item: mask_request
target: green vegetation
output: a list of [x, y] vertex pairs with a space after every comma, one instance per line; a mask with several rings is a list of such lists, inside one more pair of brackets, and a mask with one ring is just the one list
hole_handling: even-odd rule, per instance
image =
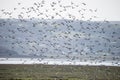
[[5, 65], [0, 65], [0, 80], [120, 80], [120, 67], [114, 67], [98, 66], [81, 66], [65, 65], [38, 65], [40, 64], [32, 65], [13, 65], [7, 64]]

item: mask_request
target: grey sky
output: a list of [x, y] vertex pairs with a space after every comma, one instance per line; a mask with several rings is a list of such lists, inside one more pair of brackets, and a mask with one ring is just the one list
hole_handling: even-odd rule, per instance
[[[84, 14], [85, 14], [85, 20], [89, 19], [90, 17], [95, 15], [95, 16], [99, 17], [92, 20], [102, 20], [106, 19], [112, 21], [119, 21], [120, 19], [120, 10], [119, 8], [120, 0], [60, 0], [61, 1], [60, 5], [61, 4], [64, 6], [69, 6], [71, 3], [72, 1], [75, 5], [73, 6], [77, 5], [81, 6], [79, 8], [75, 8], [74, 10], [69, 8], [68, 10], [67, 8], [67, 12], [68, 13], [64, 12], [60, 14], [67, 19], [70, 19], [65, 15], [70, 12], [72, 14], [78, 18], [79, 19], [80, 19], [80, 15], [77, 13], [76, 13], [78, 9], [82, 8], [87, 9]], [[19, 15], [20, 12], [23, 12], [24, 14], [24, 10], [21, 9], [21, 7], [25, 7], [25, 8], [33, 6], [33, 3], [36, 2], [40, 2], [43, 0], [9, 0], [11, 1], [5, 0], [0, 0], [0, 10], [5, 9], [5, 11], [13, 12], [12, 13], [12, 17], [17, 18], [18, 18], [17, 15]], [[53, 2], [58, 2], [59, 0], [44, 0], [45, 4], [44, 5], [40, 10], [43, 12], [45, 11], [43, 10], [49, 9], [48, 14], [50, 15], [48, 16], [53, 15], [54, 15], [54, 11], [52, 11], [52, 7], [51, 9], [50, 4]], [[97, 12], [96, 13], [92, 12], [92, 14], [89, 10], [89, 9], [96, 10], [97, 8]], [[1, 18], [8, 18], [8, 16], [3, 15], [0, 13]], [[56, 10], [57, 11], [63, 9], [57, 6], [55, 6]], [[30, 15], [34, 16], [32, 17], [41, 18], [37, 16], [33, 13], [30, 13]], [[54, 17], [57, 19], [61, 19], [60, 17], [56, 16]], [[85, 5], [81, 5], [81, 3], [85, 3], [87, 5], [83, 6]], [[28, 18], [25, 13], [24, 18]], [[13, 10], [14, 8], [18, 8], [14, 11]], [[20, 3], [22, 4], [18, 6], [18, 3]]]

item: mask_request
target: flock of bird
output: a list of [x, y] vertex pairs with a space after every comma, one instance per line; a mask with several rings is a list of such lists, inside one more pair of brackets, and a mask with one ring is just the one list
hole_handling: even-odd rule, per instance
[[[42, 7], [43, 9], [46, 3], [45, 0], [40, 1], [42, 2], [37, 2], [33, 3], [30, 7], [26, 7], [28, 8], [22, 6], [22, 3], [18, 3], [18, 6], [21, 6], [20, 11], [17, 16], [18, 19], [14, 18], [13, 14], [15, 13], [16, 15], [18, 8], [13, 8], [13, 11], [9, 12], [4, 9], [1, 10], [0, 15], [9, 16], [9, 18], [5, 19], [0, 18], [0, 43], [2, 43], [0, 46], [4, 46], [12, 50], [17, 52], [21, 55], [30, 55], [34, 57], [37, 57], [39, 61], [41, 61], [46, 58], [57, 59], [67, 59], [72, 61], [76, 60], [85, 61], [89, 61], [93, 62], [98, 60], [98, 62], [103, 62], [107, 60], [109, 61], [113, 61], [113, 64], [117, 64], [120, 65], [120, 61], [119, 63], [120, 57], [120, 35], [119, 37], [120, 31], [120, 27], [119, 23], [115, 22], [111, 22], [106, 20], [102, 21], [91, 21], [98, 17], [95, 15], [90, 16], [86, 21], [86, 18], [85, 13], [88, 12], [94, 13], [97, 12], [97, 9], [94, 10], [86, 8], [81, 8], [81, 6], [86, 6], [87, 4], [86, 3], [76, 4], [74, 2], [70, 2], [70, 5], [63, 5], [62, 6], [61, 1], [52, 2], [49, 4], [51, 8], [45, 8], [44, 11], [41, 11]], [[76, 13], [80, 15], [79, 16], [75, 16], [77, 15], [72, 13]], [[56, 6], [60, 8], [56, 8], [56, 7]], [[69, 8], [71, 12], [69, 12]], [[60, 19], [55, 19], [58, 18]]]

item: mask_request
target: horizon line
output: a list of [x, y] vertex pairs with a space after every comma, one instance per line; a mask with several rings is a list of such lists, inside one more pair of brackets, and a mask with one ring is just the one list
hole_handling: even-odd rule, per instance
[[14, 19], [17, 20], [31, 20], [29, 19], [36, 20], [66, 20], [73, 21], [77, 21], [90, 22], [95, 22], [93, 21], [98, 22], [120, 22], [120, 20], [105, 20], [107, 19], [101, 20], [88, 20], [76, 19], [75, 20], [71, 19], [48, 19], [36, 18], [25, 18], [21, 19], [17, 18], [0, 18], [0, 20], [4, 19], [5, 20], [9, 19], [10, 20]]

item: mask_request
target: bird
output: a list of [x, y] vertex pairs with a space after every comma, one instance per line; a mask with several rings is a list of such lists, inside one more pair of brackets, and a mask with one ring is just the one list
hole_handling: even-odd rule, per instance
[[[79, 3], [69, 2], [69, 4], [63, 5], [61, 0], [55, 1], [53, 1], [48, 4], [47, 5], [45, 0], [40, 1], [42, 2], [35, 2], [31, 5], [28, 7], [21, 5], [24, 3], [18, 3], [16, 4], [20, 6], [17, 6], [10, 10], [14, 10], [12, 11], [7, 11], [6, 9], [2, 9], [0, 14], [5, 16], [9, 16], [9, 19], [0, 19], [0, 41], [4, 43], [1, 44], [8, 44], [11, 49], [19, 52], [19, 54], [26, 55], [28, 56], [26, 57], [31, 57], [31, 61], [33, 58], [40, 57], [37, 59], [40, 63], [41, 62], [46, 58], [57, 59], [55, 58], [68, 59], [68, 61], [71, 61], [70, 64], [76, 64], [75, 60], [83, 61], [97, 64], [97, 62], [102, 63], [102, 62], [106, 62], [110, 54], [111, 56], [113, 66], [114, 65], [120, 65], [119, 62], [120, 57], [116, 58], [113, 56], [115, 55], [119, 52], [120, 46], [116, 45], [119, 44], [120, 37], [119, 36], [120, 25], [117, 23], [111, 24], [111, 22], [105, 19], [102, 21], [91, 21], [93, 20], [100, 17], [96, 17], [98, 16], [93, 14], [97, 13], [99, 9], [95, 9], [87, 8], [87, 4], [83, 2], [84, 3]], [[85, 16], [87, 12], [93, 13], [89, 18]], [[14, 18], [12, 18], [15, 12], [16, 15], [17, 14], [18, 19]], [[48, 62], [45, 62], [45, 64], [49, 64], [49, 60]], [[25, 61], [22, 63], [24, 64], [27, 62]], [[12, 57], [12, 54], [8, 55]], [[46, 9], [46, 6], [50, 6], [48, 7]], [[27, 17], [29, 19], [26, 19], [26, 15]], [[64, 62], [61, 63], [64, 64]]]

